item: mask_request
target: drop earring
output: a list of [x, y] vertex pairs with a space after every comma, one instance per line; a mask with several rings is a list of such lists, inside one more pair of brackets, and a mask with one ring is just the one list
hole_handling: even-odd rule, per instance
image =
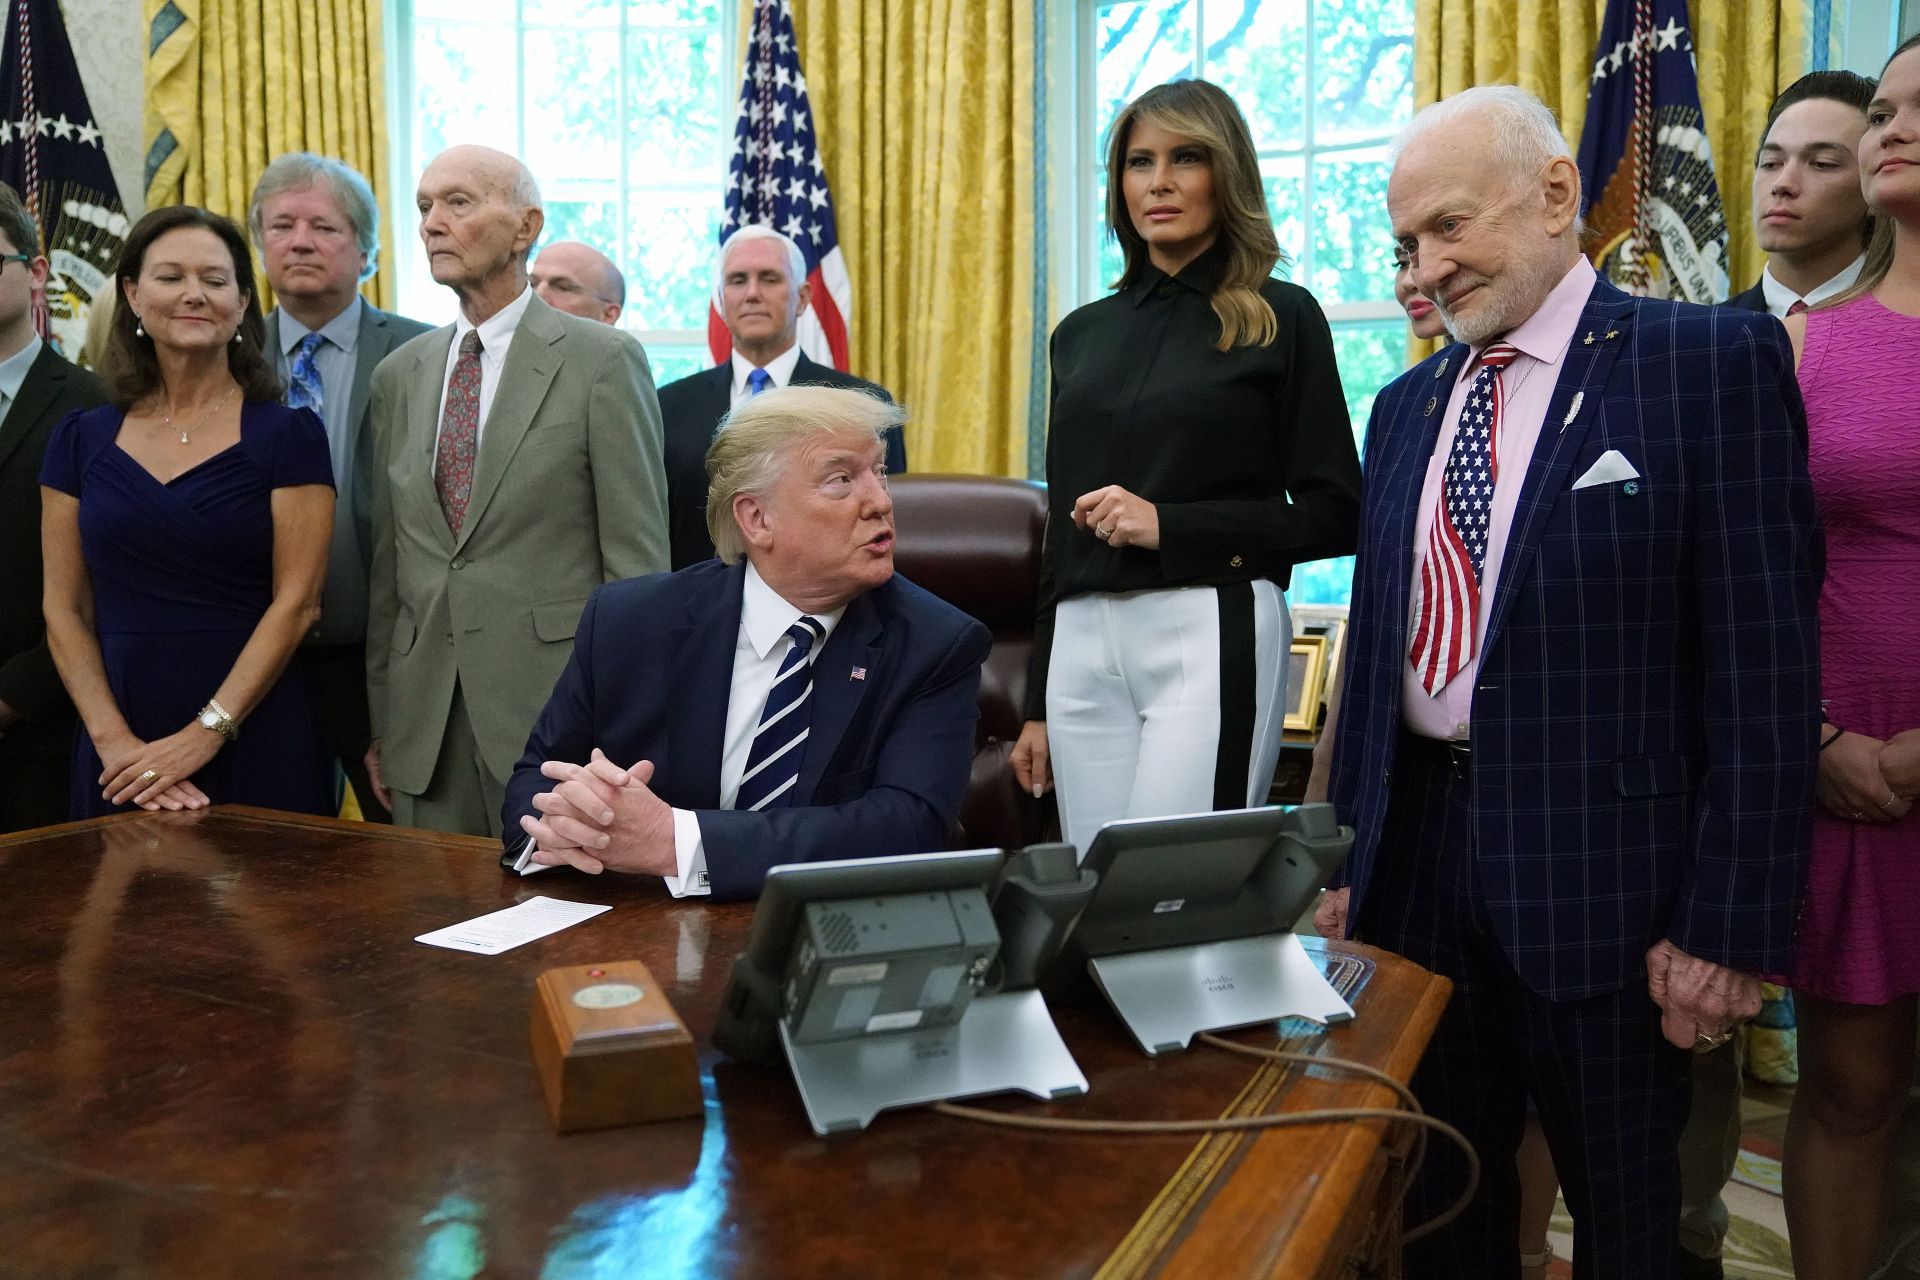
[[136, 337], [146, 337], [146, 332], [144, 329], [142, 321], [136, 316], [136, 322], [135, 331]]
[[239, 345], [242, 341], [243, 336], [241, 330], [237, 330], [233, 336], [232, 341], [235, 345]]

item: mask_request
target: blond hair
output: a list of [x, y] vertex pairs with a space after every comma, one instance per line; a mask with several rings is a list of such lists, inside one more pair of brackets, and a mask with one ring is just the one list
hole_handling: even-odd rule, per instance
[[745, 553], [745, 543], [733, 514], [734, 500], [744, 494], [765, 499], [787, 465], [793, 447], [810, 436], [841, 434], [870, 435], [875, 442], [883, 442], [885, 432], [903, 425], [906, 415], [901, 408], [865, 391], [821, 386], [788, 386], [745, 399], [722, 420], [704, 459], [709, 485], [706, 509], [707, 529], [720, 559], [729, 564], [737, 563]]
[[1227, 245], [1227, 268], [1210, 302], [1222, 325], [1216, 349], [1226, 351], [1237, 345], [1271, 346], [1277, 336], [1277, 319], [1259, 289], [1283, 258], [1273, 228], [1249, 127], [1233, 100], [1222, 89], [1205, 80], [1188, 79], [1155, 86], [1124, 107], [1111, 125], [1107, 159], [1107, 221], [1123, 252], [1125, 267], [1114, 289], [1123, 290], [1138, 281], [1149, 263], [1148, 246], [1132, 222], [1124, 188], [1125, 162], [1134, 122], [1144, 119], [1172, 133], [1190, 138], [1205, 150], [1211, 171], [1217, 242]]

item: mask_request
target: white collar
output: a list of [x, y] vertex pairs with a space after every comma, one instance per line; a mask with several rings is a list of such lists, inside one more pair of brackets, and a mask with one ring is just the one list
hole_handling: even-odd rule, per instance
[[1795, 302], [1803, 302], [1812, 307], [1850, 288], [1857, 282], [1865, 263], [1864, 252], [1839, 273], [1816, 287], [1803, 297], [1779, 281], [1774, 275], [1769, 264], [1763, 271], [1761, 286], [1769, 312], [1783, 318]]
[[512, 338], [534, 295], [531, 287], [523, 287], [521, 293], [511, 302], [477, 326], [468, 321], [463, 310], [456, 312], [453, 344], [456, 350], [467, 332], [478, 329], [485, 359], [503, 359]]
[[801, 346], [797, 341], [785, 351], [763, 366], [756, 366], [740, 354], [737, 349], [731, 354], [732, 375], [731, 393], [737, 397], [745, 393], [748, 375], [756, 367], [763, 367], [771, 378], [774, 387], [783, 388], [789, 384], [801, 354]]
[[749, 561], [746, 566], [741, 615], [741, 630], [759, 657], [766, 658], [775, 644], [785, 637], [789, 628], [802, 616], [812, 616], [824, 629], [819, 643], [823, 645], [845, 613], [846, 606], [827, 612], [808, 613], [791, 604], [771, 588], [759, 574], [756, 567]]

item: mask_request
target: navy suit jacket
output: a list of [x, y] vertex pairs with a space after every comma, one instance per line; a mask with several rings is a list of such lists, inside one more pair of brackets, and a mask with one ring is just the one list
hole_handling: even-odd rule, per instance
[[1750, 289], [1729, 298], [1726, 305], [1753, 312], [1766, 313], [1770, 311], [1762, 284], [1757, 281]]
[[545, 759], [585, 762], [595, 746], [624, 766], [645, 758], [656, 765], [651, 789], [672, 806], [697, 811], [714, 898], [754, 897], [774, 864], [923, 852], [947, 849], [969, 776], [974, 747], [980, 669], [991, 642], [985, 626], [899, 576], [853, 600], [814, 663], [810, 732], [792, 806], [752, 812], [719, 809], [720, 770], [746, 567], [708, 560], [685, 571], [610, 582], [593, 593], [581, 617], [572, 654], [509, 781], [502, 819], [510, 855], [523, 843], [519, 817], [535, 813], [530, 798], [552, 786], [539, 772]]
[[[658, 393], [663, 423], [665, 468], [668, 487], [671, 568], [677, 570], [713, 557], [715, 550], [706, 526], [706, 504], [709, 486], [704, 460], [720, 420], [729, 412], [733, 372], [731, 362], [713, 367], [661, 387]], [[891, 397], [883, 387], [816, 362], [800, 354], [788, 385], [820, 385], [864, 391], [891, 403]], [[907, 453], [902, 433], [897, 427], [887, 432], [885, 461], [889, 474], [900, 475], [907, 471]]]
[[[1632, 297], [1598, 280], [1571, 343], [1519, 500], [1492, 606], [1472, 703], [1471, 812], [1480, 885], [1507, 955], [1531, 987], [1557, 1000], [1615, 991], [1644, 973], [1644, 952], [1663, 937], [1690, 954], [1747, 972], [1782, 973], [1790, 955], [1813, 798], [1820, 710], [1816, 605], [1824, 559], [1807, 467], [1805, 419], [1785, 330], [1770, 316]], [[1403, 375], [1377, 397], [1366, 443], [1365, 500], [1330, 798], [1358, 834], [1344, 877], [1354, 890], [1349, 917], [1361, 935], [1402, 724], [1402, 674], [1407, 665], [1415, 508], [1453, 383], [1469, 350], [1456, 343]], [[1640, 478], [1575, 489], [1573, 484], [1607, 450], [1619, 450]]]

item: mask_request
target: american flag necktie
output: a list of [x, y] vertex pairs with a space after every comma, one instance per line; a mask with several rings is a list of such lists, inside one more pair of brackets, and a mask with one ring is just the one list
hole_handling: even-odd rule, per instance
[[482, 345], [477, 329], [468, 331], [461, 341], [458, 355], [446, 390], [435, 461], [435, 486], [442, 510], [453, 534], [459, 535], [471, 492], [476, 457], [482, 375], [480, 360]]
[[286, 403], [291, 408], [309, 408], [317, 414], [324, 414], [324, 397], [323, 386], [316, 362], [317, 349], [325, 339], [320, 333], [309, 333], [300, 342], [289, 365], [289, 378]]
[[790, 804], [792, 790], [796, 785], [810, 723], [808, 706], [812, 683], [810, 657], [815, 644], [824, 634], [824, 626], [815, 618], [804, 615], [786, 630], [791, 643], [766, 699], [734, 805], [735, 810], [758, 810]]
[[1504, 395], [1500, 374], [1519, 354], [1510, 344], [1494, 343], [1482, 353], [1480, 367], [1462, 407], [1445, 468], [1440, 495], [1430, 529], [1420, 576], [1421, 598], [1409, 657], [1428, 695], [1439, 693], [1475, 653], [1475, 632], [1494, 490], [1498, 472], [1497, 447]]

